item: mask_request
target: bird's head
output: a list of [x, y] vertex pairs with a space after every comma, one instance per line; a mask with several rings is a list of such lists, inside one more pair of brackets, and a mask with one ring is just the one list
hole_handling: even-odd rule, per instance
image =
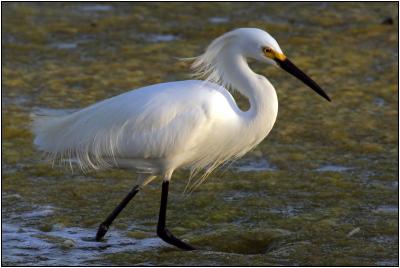
[[266, 32], [260, 29], [254, 28], [239, 28], [231, 32], [233, 36], [237, 37], [235, 41], [240, 49], [240, 54], [244, 55], [247, 58], [251, 58], [261, 62], [263, 62], [274, 65], [277, 65], [275, 58], [281, 58], [285, 57], [279, 45], [275, 39], [270, 35]]
[[276, 40], [271, 35], [264, 31], [256, 28], [240, 28], [231, 32], [231, 35], [237, 37], [238, 47], [243, 55], [248, 58], [252, 58], [258, 61], [263, 62], [277, 66], [281, 68], [299, 79], [321, 96], [327, 100], [332, 101], [316, 82], [303, 72], [285, 56]]

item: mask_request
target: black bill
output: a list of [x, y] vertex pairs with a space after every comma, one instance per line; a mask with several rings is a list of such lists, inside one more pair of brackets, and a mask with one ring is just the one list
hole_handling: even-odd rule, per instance
[[276, 61], [280, 67], [289, 73], [293, 75], [299, 79], [307, 85], [317, 93], [324, 98], [329, 101], [331, 101], [330, 97], [325, 93], [317, 83], [304, 73], [297, 67], [288, 59], [287, 58], [283, 60], [276, 59]]

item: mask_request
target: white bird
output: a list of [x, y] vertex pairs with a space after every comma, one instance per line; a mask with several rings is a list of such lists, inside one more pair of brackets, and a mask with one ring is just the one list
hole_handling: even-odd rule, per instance
[[[252, 28], [240, 28], [224, 34], [213, 41], [202, 55], [196, 58], [192, 66], [196, 75], [206, 77], [206, 80], [192, 80], [163, 83], [144, 87], [101, 101], [83, 109], [63, 115], [56, 112], [47, 112], [33, 116], [34, 144], [41, 150], [50, 154], [52, 158], [77, 164], [83, 169], [95, 169], [111, 167], [131, 168], [142, 174], [146, 174], [119, 205], [100, 226], [96, 236], [98, 242], [104, 236], [112, 222], [138, 191], [148, 183], [157, 177], [163, 177], [162, 194], [157, 233], [164, 241], [183, 249], [190, 250], [195, 248], [173, 236], [166, 227], [166, 207], [169, 183], [174, 171], [179, 168], [188, 168], [193, 171], [202, 170], [207, 174], [222, 163], [242, 156], [262, 141], [271, 130], [277, 117], [278, 103], [275, 89], [265, 77], [253, 72], [247, 64], [248, 58], [281, 67], [301, 80], [324, 98], [331, 101], [324, 91], [312, 80], [287, 59], [275, 39], [263, 30]], [[249, 100], [250, 108], [243, 112], [237, 105], [228, 88], [237, 90]]]

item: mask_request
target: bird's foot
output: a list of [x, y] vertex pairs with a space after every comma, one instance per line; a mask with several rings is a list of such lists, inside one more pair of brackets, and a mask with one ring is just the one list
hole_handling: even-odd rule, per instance
[[184, 242], [177, 238], [166, 228], [162, 230], [157, 230], [157, 233], [160, 238], [167, 243], [168, 243], [177, 247], [184, 250], [197, 250], [194, 247]]
[[96, 236], [96, 241], [101, 241], [101, 240], [107, 232], [109, 228], [109, 226], [108, 226], [103, 223], [99, 226]]

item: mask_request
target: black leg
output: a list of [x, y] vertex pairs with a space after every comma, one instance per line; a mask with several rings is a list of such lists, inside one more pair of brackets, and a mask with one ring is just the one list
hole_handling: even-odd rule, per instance
[[100, 225], [97, 232], [96, 237], [96, 241], [100, 241], [104, 236], [108, 230], [113, 221], [125, 207], [130, 201], [137, 193], [139, 190], [139, 185], [136, 185], [121, 202], [104, 221]]
[[158, 224], [157, 229], [157, 233], [160, 238], [166, 242], [184, 250], [195, 250], [195, 248], [188, 244], [180, 240], [173, 235], [166, 227], [166, 217], [167, 203], [168, 195], [169, 181], [164, 181], [162, 185], [161, 203], [160, 208]]

